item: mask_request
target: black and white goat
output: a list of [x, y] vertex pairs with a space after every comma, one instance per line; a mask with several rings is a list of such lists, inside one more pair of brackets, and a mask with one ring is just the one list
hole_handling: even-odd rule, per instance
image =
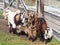
[[8, 20], [9, 30], [10, 34], [12, 31], [15, 35], [16, 31], [16, 26], [19, 25], [23, 24], [25, 20], [24, 15], [22, 15], [20, 14], [20, 10], [17, 10], [17, 12], [13, 12], [9, 10], [8, 15]]
[[44, 39], [45, 37], [45, 43], [49, 42], [52, 38], [53, 36], [53, 32], [52, 28], [47, 27], [47, 30], [45, 30]]

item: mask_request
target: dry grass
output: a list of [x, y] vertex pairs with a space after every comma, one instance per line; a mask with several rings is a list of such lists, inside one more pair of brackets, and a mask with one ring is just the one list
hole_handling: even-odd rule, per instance
[[60, 45], [59, 41], [58, 43], [57, 41], [54, 37], [52, 40], [52, 41], [47, 44], [45, 44], [39, 40], [34, 42], [30, 41], [26, 39], [21, 38], [15, 35], [14, 35], [3, 33], [0, 32], [0, 45]]

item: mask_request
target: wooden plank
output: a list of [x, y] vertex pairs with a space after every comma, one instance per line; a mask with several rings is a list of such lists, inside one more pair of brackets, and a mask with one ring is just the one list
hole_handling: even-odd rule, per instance
[[15, 0], [9, 0], [9, 6], [10, 8]]
[[16, 9], [19, 9], [19, 1], [18, 0], [14, 0], [16, 1]]
[[40, 3], [40, 8], [41, 6], [40, 10], [43, 18], [44, 16], [44, 0], [41, 0]]
[[6, 8], [6, 4], [5, 0], [4, 1], [4, 10]]
[[23, 0], [20, 0], [20, 2], [22, 5], [24, 9], [25, 16], [26, 16], [28, 12], [27, 9], [27, 8]]
[[37, 9], [36, 10], [39, 17], [40, 17], [40, 3], [39, 5], [40, 1], [41, 0], [36, 0], [36, 4], [37, 8], [36, 6]]
[[8, 0], [10, 4], [10, 2], [13, 0]]
[[37, 7], [36, 12], [37, 10], [38, 17], [43, 18], [44, 16], [44, 0], [36, 0], [36, 9]]

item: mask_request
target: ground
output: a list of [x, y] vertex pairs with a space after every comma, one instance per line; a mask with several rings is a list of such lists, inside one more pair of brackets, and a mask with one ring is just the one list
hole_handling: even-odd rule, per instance
[[[8, 21], [1, 18], [2, 14], [1, 12], [0, 14], [0, 45], [60, 45], [60, 43], [54, 38], [51, 40], [52, 41], [47, 44], [44, 44], [44, 42], [42, 42], [38, 39], [34, 42], [33, 43], [30, 39], [29, 41], [28, 38], [24, 35], [18, 36], [11, 33], [11, 34], [8, 32], [9, 28], [7, 22]], [[28, 5], [34, 5], [35, 3], [34, 2], [30, 2], [30, 1], [31, 0], [28, 1], [30, 3], [25, 3]], [[26, 2], [27, 2], [27, 1], [24, 1]], [[32, 4], [32, 3], [33, 3], [34, 4]]]
[[44, 42], [42, 42], [38, 39], [34, 42], [30, 41], [32, 40], [29, 41], [27, 37], [24, 35], [18, 36], [11, 33], [11, 34], [7, 31], [9, 30], [8, 27], [7, 20], [1, 19], [0, 17], [0, 45], [9, 45], [7, 44], [12, 45], [59, 45], [59, 41], [58, 43], [55, 38], [51, 39], [53, 40], [47, 44], [44, 44]]
[[0, 10], [0, 45], [56, 45], [60, 45], [60, 43], [54, 38], [50, 41], [52, 42], [50, 42], [47, 44], [46, 44], [43, 42], [42, 42], [38, 39], [34, 42], [32, 42], [32, 41], [28, 39], [29, 38], [24, 35], [18, 36], [14, 34], [8, 32], [9, 30], [8, 24], [6, 19], [5, 21], [2, 17], [4, 16], [2, 16], [2, 12]]

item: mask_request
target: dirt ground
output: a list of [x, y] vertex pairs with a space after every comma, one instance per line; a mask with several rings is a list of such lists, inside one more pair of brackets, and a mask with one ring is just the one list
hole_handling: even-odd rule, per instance
[[8, 33], [8, 27], [7, 20], [6, 20], [0, 18], [0, 32], [3, 32]]
[[[7, 20], [1, 19], [0, 17], [0, 32], [6, 33], [8, 36], [10, 34], [16, 36], [15, 34], [11, 33], [9, 33], [9, 29], [8, 25]], [[46, 44], [44, 42], [40, 41], [39, 37], [37, 40], [33, 42], [33, 44], [40, 45], [46, 45]], [[32, 41], [28, 39], [30, 38], [26, 37], [26, 35], [19, 35], [21, 36], [17, 36], [24, 40], [27, 40]], [[49, 45], [53, 44], [52, 45], [55, 44], [56, 41], [56, 44], [60, 44], [54, 39], [49, 43], [47, 45]], [[54, 42], [52, 42], [52, 41], [53, 41]]]
[[[7, 20], [0, 18], [0, 32], [2, 32], [7, 34], [16, 35], [12, 33], [9, 33], [9, 29]], [[28, 36], [27, 38], [26, 35], [19, 35], [21, 36], [17, 36], [25, 40], [29, 40]], [[38, 38], [35, 42], [38, 41], [36, 42], [40, 42], [40, 40]], [[31, 41], [31, 40], [30, 39], [30, 41]]]
[[[3, 32], [7, 34], [10, 34], [9, 32], [9, 28], [7, 20], [1, 19], [0, 17], [0, 32]], [[21, 38], [25, 39], [29, 39], [25, 37], [27, 36], [23, 35], [20, 35]], [[11, 32], [11, 35], [15, 35], [13, 34]]]
[[[7, 34], [16, 35], [12, 33], [9, 33], [9, 28], [7, 20], [0, 18], [0, 32], [2, 32]], [[25, 40], [29, 40], [28, 36], [27, 38], [26, 35], [22, 34], [24, 35], [20, 35], [19, 37], [24, 39]]]

